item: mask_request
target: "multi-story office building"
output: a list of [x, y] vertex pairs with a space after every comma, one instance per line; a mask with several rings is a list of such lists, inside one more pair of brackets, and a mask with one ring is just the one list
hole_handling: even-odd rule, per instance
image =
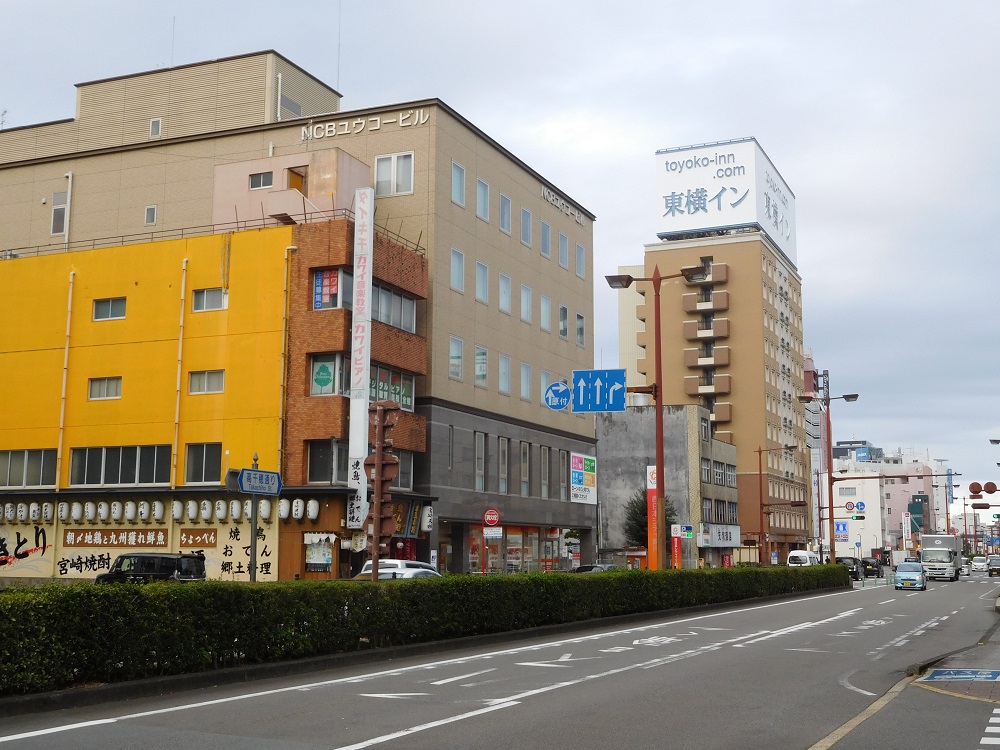
[[[663, 374], [662, 397], [665, 404], [697, 403], [708, 409], [714, 437], [735, 444], [740, 524], [745, 544], [757, 545], [762, 518], [773, 558], [783, 563], [789, 549], [806, 548], [810, 533], [807, 510], [809, 465], [804, 406], [796, 398], [803, 393], [804, 364], [801, 281], [795, 262], [793, 195], [753, 139], [658, 152], [661, 200], [657, 242], [645, 246], [643, 277], [677, 275], [660, 283], [660, 345]], [[634, 366], [653, 380], [654, 294], [648, 281], [634, 285], [644, 298], [634, 313], [646, 326], [637, 339], [647, 355]], [[682, 269], [701, 269], [692, 279], [678, 277]]]
[[[110, 245], [143, 257], [176, 252], [168, 241], [219, 233], [243, 244], [243, 233], [265, 231], [260, 257], [283, 259], [267, 282], [277, 283], [288, 308], [248, 317], [263, 330], [277, 330], [287, 364], [277, 413], [256, 403], [257, 389], [243, 390], [242, 378], [259, 366], [255, 359], [226, 362], [226, 382], [250, 399], [240, 439], [212, 434], [230, 468], [249, 465], [251, 447], [287, 481], [281, 497], [293, 506], [288, 519], [297, 520], [295, 500], [346, 504], [349, 495], [348, 392], [346, 377], [354, 287], [352, 242], [357, 188], [373, 187], [376, 245], [373, 257], [371, 393], [406, 401], [405, 448], [412, 452], [409, 498], [435, 509], [431, 531], [403, 533], [393, 553], [435, 559], [448, 570], [534, 570], [558, 564], [560, 529], [579, 529], [586, 549], [592, 549], [597, 507], [573, 500], [571, 468], [575, 455], [594, 455], [594, 419], [545, 406], [547, 386], [593, 364], [593, 214], [439, 99], [430, 99], [344, 112], [339, 93], [272, 50], [247, 55], [79, 84], [74, 118], [0, 131], [0, 276], [21, 264], [24, 289], [65, 288], [66, 276], [51, 281], [40, 271], [42, 258], [59, 257], [64, 272], [82, 250], [97, 253], [92, 268], [113, 267]], [[48, 421], [34, 431], [0, 430], [0, 456], [57, 450], [61, 469], [34, 482], [8, 473], [1, 492], [53, 494], [72, 485], [69, 455], [78, 448], [164, 444], [149, 436], [103, 433], [85, 444], [52, 439]], [[135, 287], [178, 284], [174, 270], [159, 277], [153, 262], [136, 271]], [[99, 504], [136, 485], [107, 480], [85, 485]], [[503, 535], [483, 541], [482, 519], [487, 507], [499, 510]], [[184, 464], [172, 439], [171, 464], [180, 470], [165, 488], [176, 493], [186, 485]], [[280, 438], [254, 432], [259, 419], [280, 419]], [[219, 247], [218, 272], [226, 277], [230, 255]], [[308, 569], [304, 560], [281, 569], [288, 575]], [[6, 525], [0, 532], [10, 548], [15, 536]], [[123, 410], [117, 420], [142, 424]], [[12, 425], [9, 401], [1, 424]], [[350, 541], [336, 522], [339, 544]], [[205, 423], [222, 417], [209, 410]], [[326, 318], [305, 315], [330, 310]]]

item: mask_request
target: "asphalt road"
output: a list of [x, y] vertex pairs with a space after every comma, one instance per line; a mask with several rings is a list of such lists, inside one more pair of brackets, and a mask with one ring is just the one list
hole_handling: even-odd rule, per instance
[[142, 749], [257, 750], [480, 748], [510, 747], [525, 750], [557, 748], [790, 748], [842, 750], [903, 747], [979, 748], [995, 704], [932, 691], [906, 677], [908, 668], [974, 645], [998, 623], [994, 606], [1000, 583], [978, 574], [955, 583], [932, 582], [927, 592], [898, 591], [870, 578], [850, 591], [646, 621], [638, 625], [596, 628], [567, 635], [513, 642], [498, 638], [495, 645], [296, 676], [4, 719], [0, 731], [2, 748]]

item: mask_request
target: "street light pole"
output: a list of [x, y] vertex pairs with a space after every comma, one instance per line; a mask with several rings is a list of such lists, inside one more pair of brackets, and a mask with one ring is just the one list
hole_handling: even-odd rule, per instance
[[648, 278], [637, 278], [627, 274], [605, 276], [609, 286], [614, 289], [626, 289], [635, 281], [651, 282], [654, 295], [654, 383], [648, 386], [628, 388], [629, 392], [650, 393], [653, 397], [655, 412], [655, 465], [656, 481], [654, 514], [647, 525], [647, 564], [650, 569], [665, 569], [667, 556], [665, 520], [664, 467], [663, 382], [662, 375], [660, 293], [662, 281], [682, 277], [690, 281], [705, 272], [703, 267], [689, 267], [676, 274], [661, 275], [658, 266], [654, 264], [653, 275]]

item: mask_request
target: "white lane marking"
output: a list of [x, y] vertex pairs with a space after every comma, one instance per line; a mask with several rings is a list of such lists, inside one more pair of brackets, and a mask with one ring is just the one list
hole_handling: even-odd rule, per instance
[[425, 696], [430, 695], [429, 693], [419, 692], [414, 693], [380, 693], [358, 694], [362, 697], [364, 697], [398, 699], [406, 699], [412, 697]]
[[817, 653], [828, 653], [828, 651], [814, 648], [787, 648], [783, 650], [790, 651], [804, 652]]
[[849, 681], [849, 678], [857, 671], [855, 670], [846, 674], [838, 680], [839, 684], [844, 687], [855, 692], [868, 696], [874, 696], [877, 694], [862, 689], [852, 685]]
[[745, 645], [752, 644], [791, 633], [829, 623], [855, 614], [861, 610], [861, 608], [856, 608], [841, 613], [820, 621], [809, 621], [784, 628], [770, 633], [754, 640], [747, 641]]
[[894, 599], [889, 599], [879, 603], [877, 604], [882, 605], [894, 602], [896, 600]]
[[620, 646], [599, 650], [603, 653], [618, 653], [633, 650], [633, 647], [629, 646]]
[[512, 702], [499, 704], [452, 717], [447, 718], [425, 724], [407, 728], [393, 733], [372, 738], [351, 745], [341, 746], [331, 750], [360, 750], [423, 731], [482, 715], [486, 713], [518, 705], [517, 703]]
[[553, 667], [567, 667], [571, 666], [568, 662], [597, 659], [603, 657], [579, 657], [573, 658], [570, 652], [561, 656], [557, 659], [534, 662], [529, 662], [517, 663], [518, 666], [530, 666]]
[[430, 684], [437, 686], [473, 677], [493, 671], [495, 671], [495, 667], [490, 669], [482, 670], [458, 676], [431, 682]]
[[79, 723], [28, 732], [0, 737], [0, 742], [6, 742], [38, 737], [54, 733], [73, 730], [106, 724], [116, 723], [119, 720], [112, 718]]

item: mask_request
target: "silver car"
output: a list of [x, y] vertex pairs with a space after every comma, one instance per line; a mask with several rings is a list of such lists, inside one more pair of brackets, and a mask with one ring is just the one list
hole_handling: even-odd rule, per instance
[[901, 562], [897, 567], [894, 576], [894, 585], [896, 590], [908, 588], [918, 589], [923, 591], [927, 589], [926, 576], [922, 563], [918, 562]]

